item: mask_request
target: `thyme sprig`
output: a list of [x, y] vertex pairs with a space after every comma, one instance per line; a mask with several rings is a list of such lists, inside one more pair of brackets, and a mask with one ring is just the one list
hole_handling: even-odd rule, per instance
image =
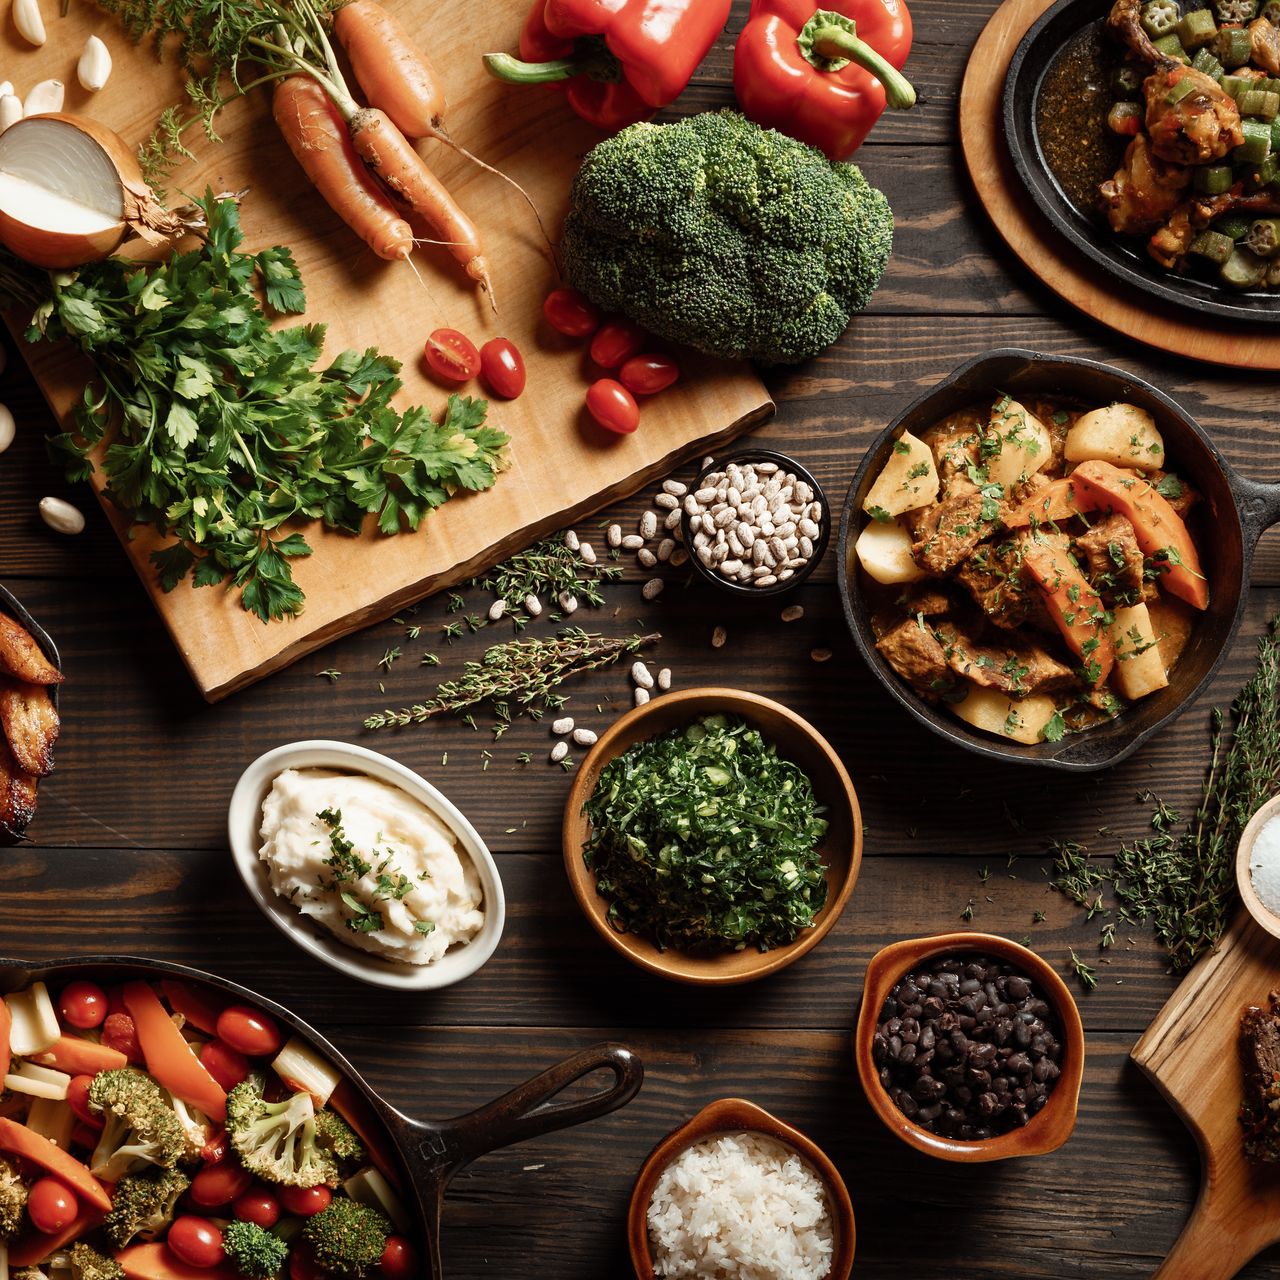
[[609, 564], [591, 564], [576, 551], [565, 544], [562, 536], [552, 536], [541, 540], [516, 553], [470, 584], [490, 591], [506, 605], [507, 616], [514, 618], [530, 594], [553, 602], [563, 593], [573, 594], [584, 604], [597, 608], [605, 602], [600, 584], [616, 581], [623, 575], [621, 566]]

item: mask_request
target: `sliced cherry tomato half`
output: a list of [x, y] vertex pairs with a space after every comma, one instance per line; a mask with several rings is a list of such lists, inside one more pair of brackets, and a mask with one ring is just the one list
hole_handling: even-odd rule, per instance
[[442, 328], [431, 333], [424, 347], [424, 357], [431, 371], [441, 380], [453, 383], [467, 382], [480, 371], [480, 355], [472, 341], [456, 329]]
[[78, 1212], [78, 1203], [74, 1192], [57, 1178], [44, 1177], [37, 1180], [30, 1189], [27, 1205], [28, 1216], [37, 1230], [45, 1234], [52, 1234], [63, 1229], [76, 1219]]
[[648, 338], [647, 333], [637, 325], [622, 319], [612, 319], [603, 324], [592, 339], [589, 351], [592, 361], [603, 369], [614, 370], [643, 350]]
[[169, 1249], [183, 1262], [195, 1268], [208, 1269], [220, 1265], [225, 1259], [221, 1231], [208, 1219], [194, 1215], [182, 1215], [175, 1219], [169, 1229], [166, 1241]]
[[608, 378], [596, 380], [586, 393], [586, 406], [590, 414], [601, 427], [616, 434], [630, 434], [636, 430], [639, 422], [639, 410], [633, 395], [617, 381]]
[[479, 351], [481, 376], [491, 391], [501, 398], [511, 400], [519, 397], [526, 387], [526, 373], [522, 356], [514, 343], [504, 338], [494, 338], [483, 344]]
[[101, 1044], [124, 1054], [131, 1063], [140, 1064], [143, 1059], [135, 1025], [132, 1018], [126, 1013], [110, 1012], [102, 1024]]
[[417, 1254], [412, 1245], [402, 1236], [394, 1234], [388, 1237], [378, 1264], [379, 1270], [387, 1280], [411, 1280], [419, 1274]]
[[64, 1022], [78, 1029], [91, 1029], [102, 1025], [109, 1011], [109, 1002], [105, 991], [95, 984], [85, 981], [74, 981], [64, 988], [59, 998], [58, 1011]]
[[618, 378], [622, 385], [635, 395], [654, 395], [673, 385], [680, 376], [679, 364], [671, 357], [660, 353], [643, 353], [626, 360], [619, 371]]
[[257, 1185], [235, 1199], [232, 1208], [236, 1219], [252, 1223], [268, 1230], [276, 1225], [281, 1216], [281, 1207], [275, 1195], [264, 1187]]
[[255, 1180], [250, 1172], [231, 1162], [223, 1162], [203, 1167], [193, 1178], [189, 1190], [190, 1200], [204, 1208], [217, 1208], [229, 1203], [246, 1192]]
[[235, 1050], [248, 1056], [275, 1056], [283, 1045], [283, 1036], [275, 1022], [266, 1015], [249, 1006], [231, 1005], [218, 1016], [217, 1029], [218, 1038]]
[[104, 1117], [90, 1108], [88, 1104], [88, 1093], [93, 1081], [93, 1076], [85, 1074], [73, 1077], [68, 1083], [66, 1101], [76, 1116], [87, 1125], [99, 1130], [104, 1127]]
[[220, 1039], [216, 1039], [206, 1042], [199, 1053], [200, 1061], [217, 1083], [227, 1092], [249, 1077], [251, 1069], [248, 1058], [241, 1052]]
[[280, 1203], [285, 1212], [299, 1217], [310, 1217], [328, 1207], [332, 1199], [332, 1192], [323, 1185], [308, 1187], [281, 1186], [278, 1193]]
[[566, 287], [555, 290], [546, 297], [543, 306], [543, 314], [552, 328], [569, 337], [582, 338], [594, 333], [600, 324], [601, 316], [594, 304], [576, 289]]

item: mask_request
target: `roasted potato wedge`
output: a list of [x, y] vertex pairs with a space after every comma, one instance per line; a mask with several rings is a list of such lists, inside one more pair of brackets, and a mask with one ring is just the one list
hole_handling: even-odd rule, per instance
[[49, 685], [61, 683], [64, 678], [62, 673], [50, 663], [31, 634], [14, 619], [0, 612], [0, 674], [8, 674], [21, 681], [38, 685]]
[[36, 811], [38, 779], [20, 769], [12, 753], [0, 738], [0, 839], [16, 840], [22, 837]]
[[60, 730], [59, 717], [46, 687], [5, 679], [0, 681], [0, 725], [19, 769], [35, 776], [45, 776], [53, 769], [53, 747]]

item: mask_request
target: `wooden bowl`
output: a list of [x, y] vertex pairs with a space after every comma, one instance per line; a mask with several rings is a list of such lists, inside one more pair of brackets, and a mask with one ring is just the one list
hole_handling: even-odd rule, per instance
[[1236, 877], [1240, 895], [1247, 910], [1260, 927], [1273, 937], [1280, 938], [1280, 916], [1273, 912], [1262, 902], [1253, 886], [1250, 862], [1259, 831], [1272, 818], [1280, 815], [1280, 794], [1262, 805], [1251, 818], [1241, 835], [1238, 846], [1236, 861]]
[[[566, 802], [562, 830], [564, 864], [574, 894], [597, 934], [629, 960], [655, 974], [691, 984], [724, 985], [748, 982], [781, 970], [818, 944], [836, 921], [851, 895], [860, 865], [863, 837], [860, 810], [853, 784], [834, 750], [812, 725], [781, 704], [751, 693], [721, 688], [699, 688], [667, 694], [623, 715], [603, 734], [582, 762]], [[632, 745], [693, 721], [701, 715], [720, 712], [745, 720], [777, 747], [779, 755], [797, 764], [809, 777], [829, 825], [820, 853], [826, 866], [827, 900], [814, 925], [791, 944], [762, 953], [753, 947], [698, 957], [671, 949], [662, 951], [646, 937], [618, 932], [607, 921], [608, 902], [598, 894], [594, 875], [582, 858], [591, 825], [583, 811], [605, 765]]]
[[833, 1227], [832, 1267], [826, 1280], [848, 1280], [852, 1270], [856, 1240], [856, 1223], [849, 1193], [837, 1168], [810, 1138], [750, 1102], [741, 1099], [731, 1098], [716, 1100], [662, 1140], [645, 1161], [636, 1180], [629, 1205], [627, 1223], [629, 1252], [637, 1280], [656, 1280], [649, 1244], [647, 1210], [659, 1178], [668, 1165], [689, 1147], [702, 1140], [724, 1134], [747, 1132], [770, 1138], [795, 1151], [824, 1184]]
[[[855, 1060], [863, 1089], [875, 1113], [892, 1132], [919, 1151], [945, 1160], [974, 1163], [1045, 1154], [1065, 1144], [1075, 1125], [1085, 1057], [1084, 1033], [1078, 1008], [1068, 988], [1053, 968], [1032, 951], [1000, 936], [961, 931], [897, 942], [880, 950], [869, 963], [854, 1043]], [[1021, 1128], [986, 1140], [963, 1141], [937, 1135], [912, 1122], [898, 1109], [881, 1083], [872, 1055], [873, 1038], [885, 1000], [899, 979], [926, 959], [956, 953], [984, 953], [1011, 963], [1033, 981], [1056, 1013], [1064, 1041], [1064, 1057], [1060, 1075], [1043, 1109]]]

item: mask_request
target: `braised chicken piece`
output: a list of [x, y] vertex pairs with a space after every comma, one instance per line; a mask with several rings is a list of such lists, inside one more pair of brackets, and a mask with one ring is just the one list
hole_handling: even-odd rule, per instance
[[941, 649], [952, 672], [974, 684], [1019, 698], [1064, 690], [1076, 684], [1076, 676], [1072, 668], [1059, 661], [1038, 644], [1026, 643], [1019, 645], [997, 643], [981, 644], [960, 630], [940, 628]]
[[914, 618], [907, 618], [884, 633], [877, 641], [876, 647], [899, 675], [921, 693], [934, 694], [950, 686], [952, 675], [943, 649], [931, 630]]
[[1148, 251], [1159, 264], [1170, 268], [1181, 265], [1195, 237], [1216, 219], [1231, 213], [1252, 216], [1280, 213], [1280, 195], [1265, 191], [1247, 194], [1237, 191], [1214, 197], [1201, 196], [1186, 201], [1178, 206], [1165, 224], [1154, 232], [1148, 244]]
[[982, 544], [958, 568], [954, 576], [970, 593], [983, 613], [992, 624], [1003, 629], [1017, 630], [1026, 624], [1031, 615], [1035, 599], [1033, 591], [1022, 575], [1022, 558], [1017, 543], [1009, 540], [998, 545]]
[[978, 443], [981, 424], [964, 416], [953, 419], [948, 419], [922, 433], [921, 438], [933, 453], [939, 476], [945, 486], [958, 475], [966, 475], [968, 468], [978, 462]]
[[1259, 17], [1250, 23], [1248, 30], [1250, 38], [1252, 62], [1272, 76], [1280, 76], [1280, 32], [1266, 17]]
[[955, 599], [942, 583], [927, 580], [909, 586], [899, 598], [898, 602], [904, 613], [914, 618], [919, 616], [930, 617], [946, 614], [954, 608]]
[[1166, 164], [1152, 155], [1146, 136], [1138, 133], [1127, 148], [1121, 166], [1112, 178], [1100, 186], [1101, 203], [1113, 230], [1123, 234], [1150, 234], [1165, 222], [1183, 199], [1192, 177], [1191, 169]]
[[1075, 545], [1086, 561], [1086, 575], [1099, 594], [1110, 604], [1133, 605], [1144, 598], [1146, 583], [1144, 577], [1144, 562], [1133, 525], [1121, 515], [1113, 514], [1101, 519], [1076, 538]]
[[912, 555], [916, 563], [928, 572], [938, 576], [946, 575], [965, 560], [979, 543], [990, 534], [994, 526], [993, 519], [983, 519], [983, 512], [990, 501], [972, 486], [974, 492], [948, 498], [927, 509], [916, 525]]

